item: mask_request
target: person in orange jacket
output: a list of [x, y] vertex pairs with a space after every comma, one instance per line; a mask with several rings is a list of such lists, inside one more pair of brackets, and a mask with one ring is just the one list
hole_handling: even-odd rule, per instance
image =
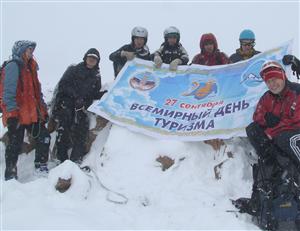
[[4, 126], [7, 126], [9, 141], [5, 151], [6, 168], [5, 171], [5, 180], [17, 179], [17, 166], [18, 154], [21, 150], [24, 137], [25, 128], [30, 132], [36, 143], [35, 158], [35, 165], [36, 173], [44, 175], [48, 173], [47, 163], [48, 159], [48, 154], [50, 142], [50, 136], [48, 131], [45, 126], [48, 118], [47, 107], [43, 100], [43, 96], [41, 92], [41, 86], [37, 76], [38, 64], [32, 56], [36, 46], [35, 42], [24, 40], [16, 41], [12, 49], [12, 58], [3, 69], [2, 78], [3, 89], [1, 93], [2, 98], [3, 122]]

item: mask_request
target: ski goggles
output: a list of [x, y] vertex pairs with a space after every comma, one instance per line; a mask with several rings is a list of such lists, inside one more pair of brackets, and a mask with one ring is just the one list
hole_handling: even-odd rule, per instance
[[254, 47], [256, 43], [254, 41], [252, 42], [246, 42], [242, 41], [240, 42], [241, 46], [249, 46]]

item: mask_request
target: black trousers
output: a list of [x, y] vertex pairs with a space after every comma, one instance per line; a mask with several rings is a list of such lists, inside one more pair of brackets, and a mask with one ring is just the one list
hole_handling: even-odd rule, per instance
[[[259, 158], [258, 163], [253, 165], [253, 182], [251, 200], [250, 200], [253, 206], [256, 211], [255, 205], [259, 204], [259, 191], [262, 187], [261, 175], [263, 171], [265, 180], [274, 178], [274, 174], [278, 174], [282, 175], [284, 171], [288, 172], [289, 177], [291, 177], [293, 181], [299, 183], [300, 163], [300, 130], [288, 131], [283, 132], [271, 140], [268, 138], [264, 132], [264, 129], [257, 123], [253, 122], [246, 128], [246, 132], [250, 142], [255, 149]], [[263, 185], [266, 191], [272, 190], [272, 185]], [[300, 203], [299, 206], [300, 209]]]
[[86, 153], [86, 143], [88, 136], [89, 124], [89, 120], [87, 114], [82, 110], [76, 112], [72, 109], [66, 107], [61, 109], [57, 117], [59, 124], [57, 131], [56, 141], [57, 153], [57, 158], [62, 162], [69, 159], [68, 154], [68, 150], [72, 147], [72, 151], [70, 156], [70, 160], [75, 161], [73, 162], [81, 161], [83, 157]]
[[282, 132], [271, 140], [268, 138], [264, 132], [264, 130], [258, 123], [252, 122], [246, 129], [247, 135], [251, 143], [255, 149], [259, 157], [263, 159], [272, 158], [276, 158], [279, 164], [285, 166], [289, 163], [286, 162], [291, 161], [300, 170], [300, 130], [284, 131]]
[[22, 125], [14, 124], [8, 126], [8, 144], [6, 148], [5, 153], [6, 167], [12, 167], [16, 166], [18, 158], [18, 154], [21, 152], [24, 137], [25, 129], [31, 134], [34, 139], [36, 143], [35, 154], [35, 163], [47, 163], [48, 159], [50, 140], [51, 138], [49, 133], [44, 124], [45, 123], [34, 123], [30, 125]]

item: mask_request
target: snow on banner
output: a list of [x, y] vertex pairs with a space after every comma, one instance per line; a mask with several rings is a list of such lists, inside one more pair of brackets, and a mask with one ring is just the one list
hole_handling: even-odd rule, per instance
[[259, 98], [267, 89], [259, 74], [260, 69], [265, 60], [276, 60], [280, 62], [283, 56], [291, 52], [291, 40], [281, 46], [259, 54], [248, 60], [233, 64], [211, 67], [198, 65], [180, 66], [176, 72], [169, 72], [168, 65], [164, 65], [159, 69], [155, 68], [153, 62], [136, 59], [126, 63], [109, 92], [99, 101], [96, 101], [87, 109], [117, 124], [138, 132], [160, 139], [165, 138], [186, 141], [197, 141], [218, 138], [229, 138], [235, 136], [245, 136], [245, 128], [252, 120], [252, 116]]

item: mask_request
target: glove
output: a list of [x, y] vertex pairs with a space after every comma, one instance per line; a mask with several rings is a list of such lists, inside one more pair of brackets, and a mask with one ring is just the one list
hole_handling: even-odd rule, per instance
[[85, 111], [83, 110], [77, 110], [76, 112], [75, 110], [74, 123], [77, 124], [81, 124], [88, 119], [88, 117]]
[[81, 98], [80, 98], [76, 100], [75, 103], [75, 111], [85, 110], [83, 109], [85, 109], [84, 105], [85, 107], [85, 103], [83, 99]]
[[135, 53], [134, 52], [122, 51], [121, 52], [121, 57], [126, 57], [127, 60], [131, 60], [135, 58]]
[[294, 57], [293, 55], [284, 55], [283, 59], [282, 60], [282, 61], [284, 65], [288, 65], [292, 64], [292, 59], [293, 61]]
[[268, 128], [272, 128], [276, 126], [280, 121], [280, 117], [277, 116], [270, 112], [267, 112], [264, 117], [264, 118], [266, 122], [266, 124]]
[[182, 64], [182, 61], [181, 60], [177, 58], [177, 59], [174, 60], [170, 63], [169, 68], [171, 71], [176, 71], [178, 66], [178, 65]]
[[95, 98], [96, 99], [101, 99], [104, 94], [108, 92], [107, 90], [103, 90], [105, 91], [100, 92], [102, 91], [96, 93]]
[[58, 123], [52, 116], [49, 120], [48, 124], [47, 125], [47, 129], [49, 133], [50, 133], [54, 132], [57, 128], [58, 127]]
[[155, 55], [154, 59], [154, 63], [157, 68], [160, 68], [163, 62], [160, 56], [159, 55]]
[[15, 117], [11, 117], [7, 119], [7, 124], [8, 130], [12, 131], [12, 132], [16, 131], [19, 126], [19, 122], [18, 118]]
[[291, 69], [298, 74], [300, 74], [300, 62], [295, 56], [291, 55], [285, 55], [282, 60], [284, 65], [290, 65], [291, 63]]

